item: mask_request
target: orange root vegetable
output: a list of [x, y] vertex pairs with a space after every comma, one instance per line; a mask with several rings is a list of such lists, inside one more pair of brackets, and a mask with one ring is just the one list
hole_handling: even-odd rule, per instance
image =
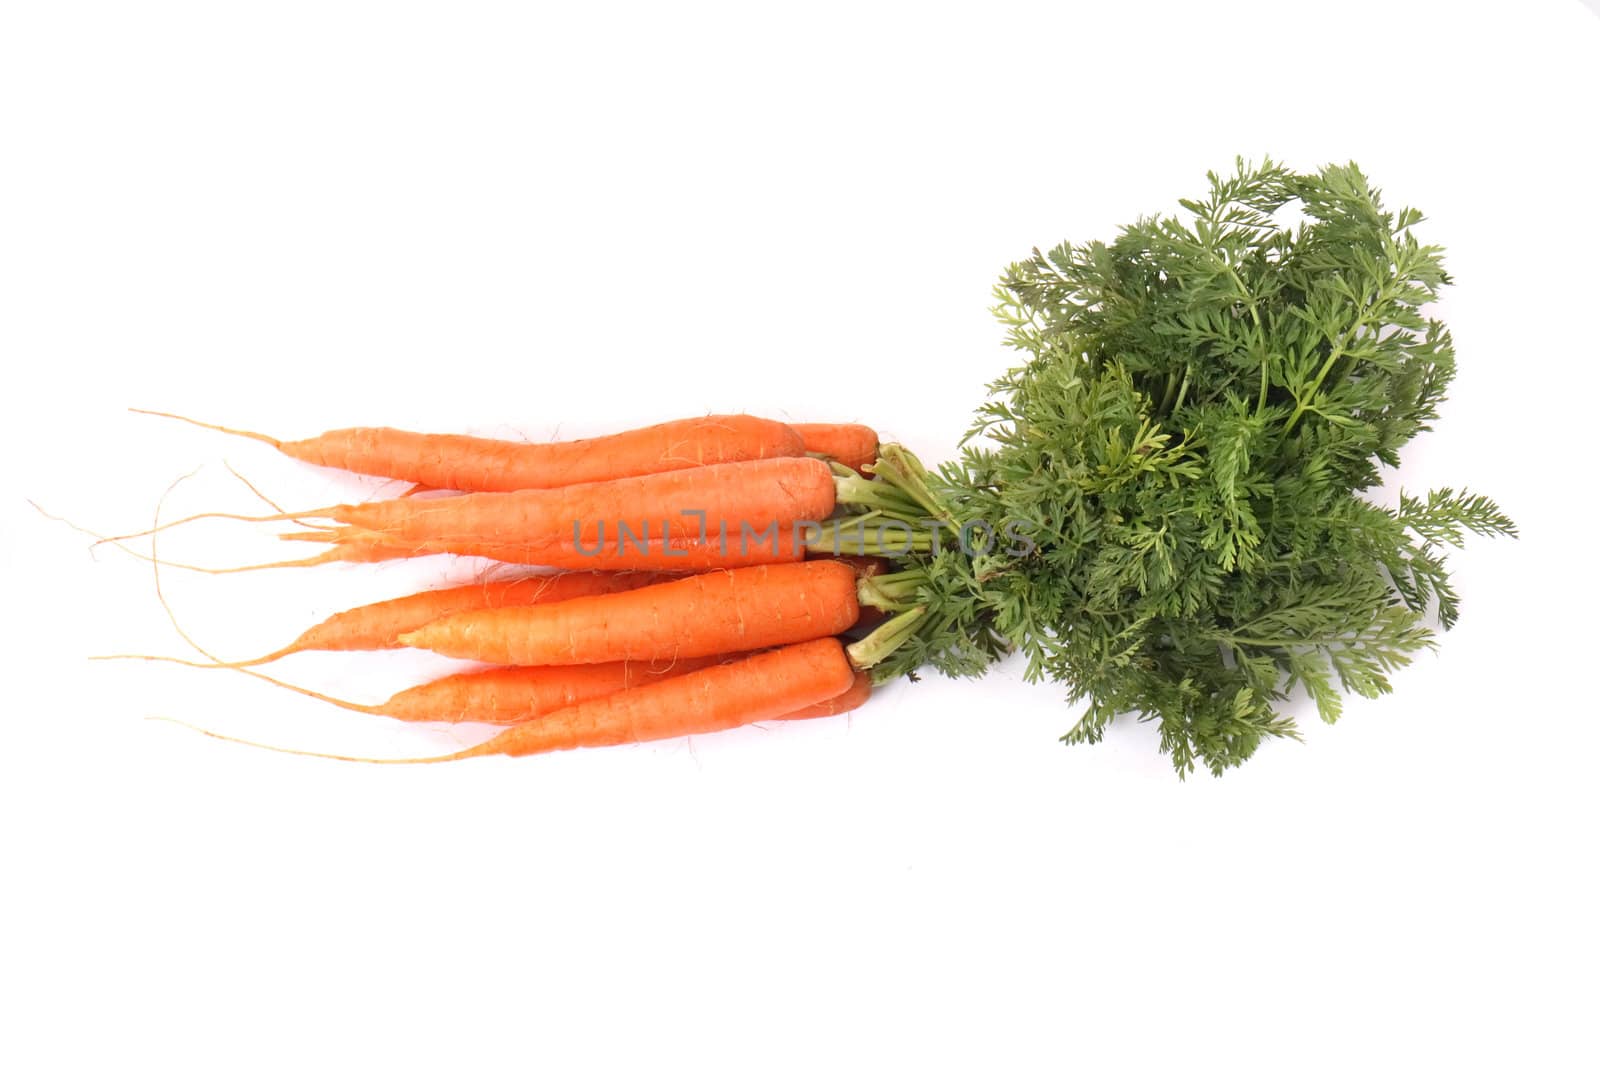
[[[198, 667], [239, 668], [268, 664], [297, 652], [400, 649], [399, 637], [440, 618], [462, 611], [558, 602], [563, 600], [637, 588], [663, 580], [659, 574], [636, 572], [567, 572], [556, 574], [534, 574], [508, 579], [426, 591], [362, 606], [338, 613], [315, 625], [278, 650], [251, 659], [191, 664]], [[92, 658], [103, 659], [162, 659], [166, 658], [122, 655]]]
[[[820, 555], [815, 558], [834, 558], [851, 566], [856, 572], [858, 579], [869, 578], [888, 573], [890, 561], [882, 557], [861, 555], [850, 555], [828, 556]], [[874, 625], [886, 619], [886, 613], [876, 607], [863, 604], [857, 625], [862, 626]]]
[[457, 613], [401, 636], [401, 643], [454, 657], [502, 665], [536, 665], [703, 656], [766, 648], [838, 634], [854, 625], [859, 617], [855, 573], [849, 566], [833, 561], [821, 560], [709, 572], [639, 589], [548, 604]]
[[854, 684], [854, 672], [839, 641], [823, 637], [582, 703], [513, 727], [482, 744], [450, 756], [457, 759], [491, 754], [526, 755], [580, 747], [596, 747], [690, 736], [787, 716], [840, 696]]
[[[651, 541], [644, 549], [629, 543], [624, 553], [607, 544], [603, 550], [590, 545], [582, 552], [558, 546], [532, 547], [523, 545], [411, 544], [389, 541], [368, 531], [337, 531], [338, 536], [283, 534], [284, 539], [332, 544], [330, 548], [314, 556], [217, 568], [162, 558], [163, 568], [215, 575], [315, 567], [330, 564], [369, 564], [447, 555], [481, 558], [511, 564], [615, 573], [633, 571], [673, 576], [715, 569], [798, 561], [806, 556], [799, 532], [785, 529], [776, 542], [769, 538], [760, 543], [752, 539], [744, 551], [733, 537], [725, 550], [716, 543]], [[152, 563], [152, 556], [113, 542], [115, 546], [134, 558]]]
[[526, 721], [562, 707], [628, 688], [634, 688], [723, 662], [725, 657], [705, 657], [658, 663], [636, 662], [533, 667], [506, 667], [461, 672], [402, 690], [378, 705], [350, 701], [236, 664], [197, 661], [165, 656], [106, 656], [93, 659], [136, 659], [199, 668], [225, 667], [283, 689], [347, 710], [412, 722], [507, 724]]
[[877, 433], [869, 427], [861, 424], [791, 424], [791, 428], [800, 436], [807, 453], [826, 457], [863, 473], [866, 466], [875, 462], [878, 456], [879, 441]]
[[[724, 662], [733, 662], [731, 657], [680, 658], [666, 663], [625, 662], [537, 667], [503, 667], [451, 675], [399, 692], [383, 704], [362, 710], [410, 721], [491, 724], [524, 722], [597, 697], [649, 685]], [[786, 720], [827, 717], [853, 710], [865, 703], [872, 689], [870, 676], [859, 672], [851, 688], [841, 695], [781, 717]]]
[[558, 602], [571, 599], [638, 588], [661, 580], [659, 575], [635, 572], [568, 572], [556, 574], [541, 574], [428, 591], [360, 607], [337, 614], [307, 630], [286, 648], [272, 655], [274, 659], [293, 651], [322, 650], [372, 650], [401, 648], [400, 636], [445, 616], [465, 611]]
[[624, 688], [635, 687], [713, 664], [716, 658], [682, 659], [536, 668], [510, 668], [460, 673], [409, 688], [374, 706], [347, 701], [252, 670], [249, 666], [303, 650], [373, 650], [403, 647], [397, 638], [406, 631], [457, 612], [533, 605], [638, 588], [659, 580], [661, 576], [629, 572], [578, 572], [525, 575], [497, 581], [429, 591], [363, 606], [333, 616], [306, 631], [282, 650], [248, 663], [228, 663], [211, 654], [182, 627], [164, 594], [153, 539], [151, 563], [155, 566], [156, 596], [178, 636], [210, 662], [202, 663], [163, 656], [99, 657], [166, 661], [201, 668], [228, 668], [280, 687], [345, 709], [411, 721], [468, 722], [513, 722]]
[[452, 542], [475, 544], [624, 544], [660, 540], [720, 539], [725, 529], [734, 538], [743, 529], [819, 521], [832, 513], [837, 502], [835, 477], [826, 463], [810, 457], [788, 457], [720, 465], [550, 489], [468, 493], [440, 498], [408, 497], [257, 516], [208, 511], [105, 540], [118, 541], [154, 534], [203, 519], [223, 518], [252, 523], [322, 519], [380, 533], [390, 540], [409, 543]]
[[266, 566], [299, 566], [333, 562], [365, 563], [448, 554], [483, 558], [519, 565], [610, 571], [632, 570], [662, 573], [681, 573], [799, 561], [805, 557], [804, 532], [791, 527], [768, 526], [747, 537], [733, 528], [725, 539], [713, 531], [704, 542], [694, 538], [665, 541], [658, 538], [643, 542], [609, 537], [603, 542], [587, 541], [580, 547], [566, 541], [537, 544], [518, 542], [401, 541], [377, 532], [353, 528], [325, 531], [284, 533], [282, 539], [333, 545], [328, 551], [307, 560]]
[[678, 420], [597, 438], [540, 444], [503, 441], [462, 435], [423, 434], [387, 428], [338, 429], [306, 440], [282, 441], [259, 433], [234, 429], [166, 413], [133, 409], [143, 414], [156, 415], [267, 443], [288, 456], [312, 464], [444, 489], [499, 491], [555, 487], [749, 460], [802, 456], [806, 449], [798, 433], [782, 423], [746, 415], [720, 415]]
[[723, 522], [736, 531], [741, 522], [761, 527], [775, 521], [783, 525], [826, 518], [835, 507], [835, 479], [825, 463], [805, 456], [724, 464], [558, 488], [495, 493], [474, 493], [439, 499], [399, 499], [333, 507], [299, 517], [320, 517], [375, 531], [399, 541], [517, 542], [576, 541], [699, 537], [708, 532], [714, 537]]
[[718, 663], [720, 657], [681, 658], [661, 663], [638, 661], [539, 667], [505, 667], [451, 675], [401, 691], [382, 704], [361, 710], [409, 721], [507, 723], [527, 721], [579, 703], [617, 692], [646, 686]]
[[[364, 704], [343, 699], [236, 664], [201, 662], [166, 656], [90, 657], [96, 659], [132, 658], [199, 668], [225, 667], [281, 688], [343, 709], [410, 722], [512, 724], [527, 721], [558, 709], [623, 690], [647, 685], [738, 658], [743, 656], [682, 658], [663, 663], [627, 662], [529, 667], [498, 667], [449, 675], [402, 690], [379, 704]], [[862, 705], [871, 687], [869, 675], [861, 674], [857, 685], [839, 697], [788, 715], [784, 719], [818, 718], [838, 714]]]
[[[491, 755], [523, 756], [583, 747], [600, 747], [691, 736], [789, 716], [840, 696], [855, 684], [855, 675], [842, 645], [834, 638], [822, 638], [780, 648], [568, 706], [509, 728], [484, 743], [441, 756], [388, 760], [317, 753], [243, 742], [276, 751], [362, 763], [405, 764], [438, 763]], [[240, 739], [202, 730], [207, 735], [236, 742]]]
[[795, 721], [836, 716], [852, 711], [864, 705], [871, 696], [873, 685], [870, 674], [863, 672], [856, 672], [850, 688], [840, 695], [807, 708], [780, 717], [782, 721]]
[[450, 675], [400, 691], [381, 704], [367, 705], [346, 701], [253, 671], [242, 671], [278, 686], [346, 709], [413, 722], [509, 724], [523, 722], [587, 700], [646, 685], [717, 664], [719, 656], [654, 663], [640, 661], [558, 666], [493, 668]]

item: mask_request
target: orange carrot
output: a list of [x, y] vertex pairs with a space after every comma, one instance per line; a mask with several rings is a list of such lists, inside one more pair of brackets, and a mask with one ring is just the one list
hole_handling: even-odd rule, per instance
[[878, 456], [879, 439], [875, 431], [865, 425], [855, 424], [791, 424], [791, 428], [800, 436], [806, 452], [828, 458], [864, 473], [863, 468], [875, 462]]
[[859, 613], [855, 575], [850, 567], [830, 559], [708, 572], [638, 589], [548, 604], [457, 613], [401, 636], [401, 643], [454, 657], [505, 665], [587, 663], [680, 656], [694, 657], [770, 647], [841, 633], [856, 623]]
[[[681, 658], [659, 664], [638, 661], [527, 667], [499, 667], [455, 673], [402, 690], [379, 704], [355, 703], [257, 671], [244, 664], [201, 662], [166, 656], [106, 656], [93, 659], [133, 658], [199, 668], [227, 667], [281, 688], [348, 710], [413, 722], [508, 724], [527, 721], [561, 708], [618, 691], [651, 684], [720, 663], [746, 658], [747, 653], [728, 656]], [[864, 704], [871, 687], [870, 677], [862, 673], [854, 687], [841, 696], [782, 717], [786, 719], [818, 718], [843, 713]]]
[[495, 493], [473, 493], [439, 499], [392, 499], [298, 513], [299, 518], [322, 518], [381, 532], [393, 539], [414, 542], [444, 541], [541, 543], [550, 541], [611, 540], [716, 536], [723, 523], [736, 532], [740, 522], [760, 526], [822, 520], [835, 509], [834, 477], [824, 462], [803, 456], [718, 465], [566, 487]]
[[[623, 662], [539, 667], [501, 667], [447, 676], [397, 693], [382, 705], [362, 710], [411, 721], [510, 723], [526, 721], [595, 697], [652, 684], [723, 662], [736, 662], [745, 656], [679, 659], [666, 663]], [[859, 671], [850, 689], [838, 696], [780, 717], [785, 721], [835, 716], [855, 709], [865, 704], [873, 689], [870, 675]]]
[[835, 477], [826, 463], [810, 457], [788, 457], [720, 465], [550, 489], [468, 493], [440, 498], [408, 497], [257, 516], [208, 511], [103, 541], [121, 541], [207, 518], [225, 518], [253, 522], [322, 519], [381, 533], [389, 540], [413, 543], [447, 542], [520, 545], [641, 543], [653, 539], [721, 539], [725, 531], [733, 537], [746, 527], [757, 529], [826, 519], [837, 502]]
[[793, 645], [572, 706], [512, 728], [482, 744], [445, 757], [455, 759], [494, 754], [525, 755], [581, 747], [593, 747], [666, 739], [722, 730], [792, 714], [841, 695], [854, 684], [854, 672], [838, 640], [823, 638]]
[[[312, 627], [278, 650], [251, 659], [192, 665], [202, 667], [247, 667], [270, 663], [297, 652], [400, 649], [399, 636], [455, 612], [552, 602], [641, 587], [662, 580], [661, 575], [641, 572], [588, 572], [526, 575], [510, 579], [437, 589], [357, 607], [334, 615]], [[116, 659], [162, 659], [166, 658], [122, 655], [93, 658]]]
[[[581, 747], [598, 747], [689, 736], [785, 717], [842, 695], [856, 680], [848, 657], [837, 639], [823, 638], [796, 644], [575, 704], [510, 727], [483, 744], [440, 756], [393, 760], [378, 760], [313, 753], [264, 745], [258, 747], [353, 762], [407, 764], [445, 762], [490, 755], [522, 756]], [[209, 735], [233, 741], [240, 740], [202, 730]]]
[[361, 710], [411, 721], [506, 723], [526, 721], [578, 703], [615, 692], [637, 688], [716, 664], [720, 657], [679, 658], [659, 663], [637, 661], [534, 667], [503, 667], [451, 675], [398, 692], [383, 704]]
[[[882, 557], [864, 555], [849, 555], [829, 556], [823, 553], [815, 558], [835, 558], [850, 565], [856, 572], [858, 578], [869, 578], [888, 573], [890, 562]], [[882, 621], [887, 616], [880, 608], [863, 604], [857, 626], [874, 625]]]
[[568, 572], [552, 574], [538, 574], [427, 591], [363, 606], [333, 615], [305, 632], [271, 658], [278, 658], [292, 651], [323, 650], [371, 650], [401, 648], [399, 636], [438, 619], [462, 611], [548, 603], [637, 588], [660, 581], [660, 575], [637, 572]]
[[865, 672], [857, 672], [850, 688], [838, 696], [781, 717], [782, 721], [793, 721], [834, 716], [854, 710], [865, 704], [871, 695], [873, 688], [871, 676]]
[[192, 638], [174, 615], [161, 587], [159, 558], [150, 557], [156, 568], [156, 595], [178, 635], [209, 661], [204, 663], [164, 656], [108, 656], [95, 659], [135, 659], [176, 663], [197, 668], [229, 668], [288, 690], [350, 710], [411, 721], [474, 722], [518, 722], [576, 702], [688, 672], [718, 662], [716, 657], [570, 666], [495, 669], [455, 674], [409, 688], [376, 705], [348, 701], [253, 670], [249, 666], [305, 650], [371, 650], [403, 647], [398, 639], [403, 632], [457, 612], [543, 604], [637, 588], [662, 579], [659, 575], [631, 572], [575, 572], [525, 575], [503, 580], [429, 591], [351, 609], [316, 624], [283, 649], [251, 661], [231, 663], [218, 659]]
[[308, 566], [331, 562], [365, 563], [447, 554], [485, 558], [520, 565], [613, 571], [622, 570], [680, 573], [798, 561], [805, 557], [805, 532], [794, 527], [754, 526], [748, 536], [738, 527], [730, 529], [725, 539], [715, 530], [706, 539], [684, 538], [666, 541], [656, 538], [641, 542], [609, 536], [604, 542], [586, 539], [581, 546], [560, 542], [533, 544], [517, 541], [488, 542], [447, 541], [405, 542], [377, 532], [348, 527], [336, 530], [281, 533], [282, 539], [333, 545], [326, 553], [305, 559], [238, 569], [258, 569], [277, 566]]
[[561, 708], [619, 691], [636, 688], [720, 663], [720, 656], [652, 663], [641, 661], [534, 667], [504, 667], [451, 674], [398, 692], [380, 704], [369, 705], [346, 701], [253, 671], [242, 671], [275, 685], [350, 710], [415, 722], [476, 723], [514, 723], [536, 718]]
[[422, 434], [388, 428], [337, 429], [306, 440], [282, 441], [259, 433], [233, 429], [165, 413], [133, 409], [144, 414], [157, 415], [264, 442], [294, 459], [362, 474], [417, 483], [438, 489], [497, 491], [555, 487], [726, 463], [805, 454], [805, 446], [796, 432], [783, 424], [746, 415], [720, 415], [678, 420], [597, 438], [540, 444], [503, 441], [462, 435]]

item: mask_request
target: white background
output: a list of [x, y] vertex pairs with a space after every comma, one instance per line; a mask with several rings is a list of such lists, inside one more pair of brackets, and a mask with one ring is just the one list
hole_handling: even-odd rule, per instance
[[[1577, 1062], [1591, 1054], [1596, 981], [1594, 585], [1578, 502], [1592, 497], [1600, 20], [1574, 0], [1533, 3], [802, 5], [531, 5], [8, 5], [0, 25], [0, 316], [5, 702], [0, 732], [0, 1058], [11, 1062], [609, 1062]], [[272, 742], [375, 755], [442, 751], [482, 735], [395, 725], [319, 706], [238, 676], [141, 663], [86, 663], [91, 652], [184, 652], [155, 602], [149, 567], [36, 515], [25, 498], [100, 530], [138, 529], [178, 474], [168, 512], [259, 507], [220, 464], [224, 458], [290, 506], [362, 498], [377, 486], [292, 464], [267, 448], [124, 412], [157, 406], [292, 437], [355, 423], [552, 438], [722, 410], [804, 420], [866, 420], [932, 459], [948, 458], [987, 382], [1012, 362], [987, 311], [992, 279], [1036, 244], [1106, 236], [1138, 214], [1169, 210], [1240, 153], [1305, 167], [1356, 158], [1397, 205], [1419, 205], [1458, 280], [1440, 310], [1455, 331], [1462, 373], [1438, 430], [1405, 453], [1407, 487], [1465, 484], [1498, 498], [1525, 536], [1455, 554], [1464, 621], [1375, 704], [1356, 701], [1331, 729], [1297, 704], [1307, 743], [1275, 743], [1225, 779], [1177, 782], [1148, 727], [1122, 725], [1096, 749], [1056, 744], [1078, 710], [1004, 666], [983, 682], [894, 685], [854, 716], [625, 749], [409, 769], [334, 764], [225, 745], [143, 717], [161, 714]], [[442, 580], [437, 562], [222, 577], [171, 574], [166, 588], [178, 617], [219, 654], [269, 648], [331, 611]], [[439, 668], [421, 655], [303, 656], [280, 673], [352, 697], [377, 697]], [[216, 524], [164, 540], [173, 559], [246, 563], [278, 551], [263, 529]]]

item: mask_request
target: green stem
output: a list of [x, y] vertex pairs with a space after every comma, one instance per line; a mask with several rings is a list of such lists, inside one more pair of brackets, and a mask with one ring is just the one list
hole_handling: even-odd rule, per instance
[[1310, 388], [1296, 406], [1285, 425], [1285, 435], [1293, 430], [1300, 418], [1310, 407], [1310, 401], [1317, 393], [1334, 365], [1344, 354], [1344, 348], [1342, 344], [1333, 348], [1329, 355], [1322, 365]]
[[839, 506], [861, 507], [915, 522], [923, 516], [918, 503], [908, 494], [889, 483], [878, 479], [868, 480], [852, 473], [848, 476], [835, 476], [835, 501]]
[[949, 520], [951, 516], [947, 507], [934, 494], [929, 484], [929, 476], [925, 467], [912, 453], [897, 444], [888, 444], [881, 447], [878, 459], [872, 469], [876, 479], [881, 479], [909, 496], [928, 516]]
[[[1245, 285], [1234, 267], [1211, 247], [1210, 252], [1214, 260], [1222, 266], [1233, 282], [1236, 290], [1246, 305], [1255, 329], [1252, 335], [1252, 349], [1256, 347], [1256, 341], [1263, 336], [1263, 326], [1257, 306], [1257, 300]], [[1265, 409], [1268, 395], [1269, 380], [1268, 371], [1268, 362], [1264, 354], [1258, 351], [1253, 351], [1260, 358], [1261, 368], [1261, 379], [1257, 410], [1258, 415]]]
[[907, 521], [875, 512], [862, 515], [825, 521], [816, 539], [807, 541], [806, 546], [810, 551], [838, 555], [881, 555], [898, 558], [912, 552], [927, 553], [934, 549], [934, 534], [928, 527], [917, 528]]
[[911, 571], [862, 578], [858, 584], [858, 600], [862, 605], [873, 607], [886, 612], [897, 613], [905, 611], [915, 606], [914, 595], [923, 583], [920, 575]]
[[1387, 287], [1380, 289], [1366, 305], [1351, 327], [1342, 334], [1323, 363], [1309, 390], [1297, 404], [1285, 426], [1285, 434], [1291, 431], [1305, 412], [1310, 408], [1311, 402], [1340, 358], [1347, 354], [1351, 343], [1362, 328], [1370, 323], [1374, 311], [1385, 306], [1391, 298]]
[[849, 645], [846, 650], [853, 665], [860, 670], [869, 669], [880, 664], [914, 636], [922, 623], [927, 609], [925, 605], [918, 605], [891, 618], [862, 639]]
[[1190, 375], [1193, 365], [1193, 363], [1186, 365], [1181, 385], [1175, 402], [1170, 410], [1174, 414], [1182, 405], [1189, 387]]
[[[1163, 395], [1160, 407], [1161, 411], [1168, 411], [1173, 410], [1172, 403], [1176, 387], [1176, 381], [1172, 374], [1168, 373], [1166, 377], [1166, 386]], [[1185, 373], [1185, 379], [1187, 376], [1187, 369]]]

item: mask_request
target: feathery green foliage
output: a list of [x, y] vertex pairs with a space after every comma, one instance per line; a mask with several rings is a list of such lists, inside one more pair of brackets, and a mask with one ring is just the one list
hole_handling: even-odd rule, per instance
[[924, 665], [952, 675], [974, 675], [1012, 648], [1025, 654], [1029, 679], [1058, 681], [1088, 710], [1063, 741], [1096, 742], [1119, 714], [1153, 721], [1180, 775], [1201, 764], [1216, 774], [1247, 759], [1268, 737], [1295, 736], [1282, 702], [1297, 687], [1309, 693], [1324, 720], [1337, 719], [1344, 691], [1372, 697], [1389, 690], [1389, 675], [1435, 639], [1424, 616], [1431, 606], [1446, 629], [1458, 618], [1441, 548], [1461, 545], [1464, 533], [1515, 534], [1513, 524], [1486, 498], [1447, 488], [1382, 508], [1364, 496], [1399, 459], [1399, 448], [1430, 424], [1457, 369], [1449, 330], [1423, 310], [1449, 280], [1437, 246], [1420, 243], [1413, 231], [1423, 216], [1409, 208], [1390, 213], [1354, 164], [1299, 175], [1269, 161], [1253, 166], [1240, 161], [1234, 174], [1212, 175], [1205, 199], [1181, 201], [1187, 217], [1141, 218], [1108, 243], [1063, 244], [1011, 266], [995, 289], [996, 313], [1027, 362], [995, 382], [959, 460], [925, 479], [954, 522], [1019, 535], [994, 537], [991, 551], [916, 554], [897, 593], [923, 610], [883, 653], [880, 675], [909, 673]]

